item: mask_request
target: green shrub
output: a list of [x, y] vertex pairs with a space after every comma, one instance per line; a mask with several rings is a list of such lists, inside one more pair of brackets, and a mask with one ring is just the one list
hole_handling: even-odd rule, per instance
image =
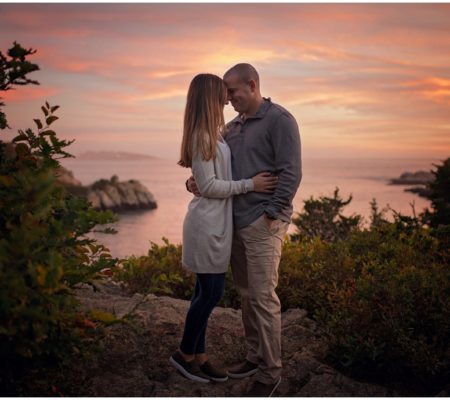
[[[39, 70], [39, 66], [30, 62], [27, 57], [36, 53], [36, 51], [32, 49], [25, 49], [14, 41], [13, 47], [8, 50], [6, 57], [0, 50], [0, 91], [6, 91], [12, 89], [12, 85], [26, 85], [30, 84], [39, 85], [37, 81], [29, 79], [27, 76], [28, 74]], [[0, 101], [0, 130], [2, 130], [9, 127], [5, 114], [1, 109], [4, 105], [4, 103]]]
[[181, 267], [181, 245], [170, 244], [166, 238], [163, 238], [165, 245], [160, 246], [152, 242], [147, 256], [136, 257], [132, 256], [123, 261], [121, 267], [115, 272], [115, 278], [124, 282], [128, 290], [132, 292], [150, 293], [158, 295], [167, 295], [178, 298], [188, 300], [191, 296], [195, 281], [195, 274], [190, 273]]
[[304, 209], [302, 213], [298, 213], [292, 217], [292, 223], [297, 227], [297, 232], [291, 235], [291, 240], [300, 240], [304, 238], [319, 237], [324, 240], [329, 241], [333, 241], [345, 238], [352, 232], [360, 228], [361, 216], [356, 214], [346, 218], [342, 213], [343, 208], [351, 202], [352, 196], [350, 195], [348, 199], [344, 200], [340, 197], [338, 188], [336, 188], [332, 197], [322, 196], [316, 199], [311, 196], [310, 199], [304, 201]]
[[[59, 107], [46, 104], [42, 108], [44, 120], [34, 119], [37, 130], [20, 131], [10, 144], [0, 141], [0, 334], [1, 377], [0, 382], [3, 394], [10, 383], [9, 390], [14, 390], [14, 371], [17, 366], [41, 360], [60, 360], [75, 351], [79, 341], [77, 325], [79, 321], [72, 289], [79, 282], [91, 282], [102, 268], [114, 266], [116, 262], [105, 247], [86, 237], [95, 225], [114, 221], [112, 213], [101, 213], [93, 210], [85, 200], [72, 196], [60, 185], [56, 183], [55, 175], [61, 158], [71, 156], [63, 150], [72, 143], [58, 139], [51, 126], [58, 118], [54, 113]], [[28, 81], [22, 76], [3, 70], [0, 75], [4, 80], [1, 90], [7, 90], [12, 84], [24, 84]], [[16, 44], [12, 53], [20, 58], [14, 61], [14, 70], [21, 71], [21, 62], [28, 68], [24, 58], [29, 53], [20, 51], [20, 46]], [[4, 372], [9, 373], [9, 379], [4, 379]], [[19, 81], [13, 80], [14, 75]]]
[[[122, 281], [127, 290], [131, 292], [150, 293], [157, 295], [164, 295], [185, 300], [190, 300], [194, 289], [196, 275], [183, 268], [181, 264], [182, 248], [180, 244], [176, 245], [172, 244], [165, 238], [163, 238], [164, 245], [158, 245], [152, 242], [150, 250], [146, 256], [137, 257], [133, 256], [129, 257], [122, 262], [120, 268], [116, 269], [114, 276], [117, 280]], [[240, 303], [235, 287], [232, 280], [232, 275], [229, 269], [226, 275], [225, 293], [223, 298], [219, 304], [220, 306], [238, 308]]]
[[439, 379], [449, 373], [448, 353], [450, 349], [450, 269], [438, 252], [439, 242], [427, 229], [399, 221], [381, 225], [377, 228], [355, 232], [346, 240], [330, 243], [318, 239], [285, 244], [280, 267], [280, 282], [278, 291], [283, 308], [304, 307], [327, 330], [330, 340], [330, 359], [343, 369], [368, 376], [375, 374], [400, 378], [404, 376], [417, 379]]
[[433, 227], [448, 226], [450, 225], [450, 158], [448, 158], [439, 165], [435, 165], [436, 169], [437, 170], [431, 171], [434, 176], [434, 180], [428, 185], [430, 192], [428, 197], [431, 202], [432, 208], [431, 210], [426, 210], [423, 216], [426, 223]]

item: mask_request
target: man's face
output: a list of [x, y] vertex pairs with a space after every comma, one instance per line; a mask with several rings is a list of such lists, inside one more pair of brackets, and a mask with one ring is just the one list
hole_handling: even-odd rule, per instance
[[225, 78], [224, 81], [227, 87], [228, 99], [231, 103], [236, 112], [240, 114], [245, 113], [249, 110], [253, 98], [253, 94], [250, 85], [247, 83], [242, 81], [238, 75], [234, 74]]

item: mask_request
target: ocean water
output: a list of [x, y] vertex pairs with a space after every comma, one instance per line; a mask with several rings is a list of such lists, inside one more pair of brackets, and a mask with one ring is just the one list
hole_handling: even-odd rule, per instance
[[[126, 212], [119, 215], [119, 221], [112, 225], [119, 232], [115, 235], [92, 233], [91, 235], [110, 249], [113, 256], [122, 257], [133, 255], [139, 256], [147, 253], [151, 242], [162, 244], [163, 236], [175, 244], [181, 242], [183, 220], [192, 195], [186, 191], [184, 182], [190, 175], [190, 170], [178, 166], [175, 161], [160, 159], [115, 161], [66, 159], [61, 164], [73, 172], [75, 177], [85, 186], [101, 178], [109, 178], [116, 174], [120, 180], [136, 179], [140, 181], [153, 193], [159, 207], [155, 210]], [[353, 200], [345, 209], [344, 214], [349, 215], [353, 213], [359, 213], [368, 221], [370, 214], [370, 201], [375, 198], [380, 208], [388, 205], [397, 211], [407, 215], [412, 215], [412, 203], [417, 214], [430, 205], [427, 200], [404, 190], [405, 186], [389, 185], [389, 179], [397, 177], [405, 171], [429, 170], [441, 160], [429, 159], [350, 159], [312, 158], [303, 160], [303, 178], [299, 189], [294, 199], [294, 211], [298, 212], [302, 210], [304, 200], [324, 195], [331, 196], [335, 188], [339, 188], [342, 197], [347, 198], [351, 193]], [[292, 232], [296, 229], [292, 224], [288, 232]]]

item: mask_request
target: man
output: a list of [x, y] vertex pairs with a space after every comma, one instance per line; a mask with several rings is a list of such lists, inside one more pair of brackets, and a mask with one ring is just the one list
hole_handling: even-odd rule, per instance
[[[251, 192], [246, 194], [234, 196], [233, 203], [234, 230], [231, 263], [234, 282], [241, 296], [242, 314], [247, 350], [246, 359], [241, 364], [228, 370], [228, 375], [233, 378], [243, 378], [256, 374], [256, 379], [247, 395], [254, 397], [270, 397], [281, 382], [281, 306], [275, 291], [278, 281], [278, 270], [283, 239], [286, 234], [293, 210], [292, 202], [301, 181], [301, 158], [299, 129], [294, 117], [282, 107], [271, 102], [270, 98], [263, 98], [260, 89], [258, 73], [252, 65], [243, 63], [236, 65], [226, 72], [223, 78], [227, 86], [229, 100], [239, 115], [228, 123], [225, 139], [231, 150], [232, 156], [232, 172], [234, 180], [245, 179], [263, 171], [268, 171], [278, 176], [278, 184], [273, 194]], [[195, 182], [190, 179], [188, 185], [192, 192], [196, 192]]]

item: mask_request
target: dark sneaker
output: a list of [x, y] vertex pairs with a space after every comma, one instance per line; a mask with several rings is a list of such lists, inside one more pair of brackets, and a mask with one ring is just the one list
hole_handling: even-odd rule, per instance
[[261, 383], [263, 382], [255, 381], [250, 389], [246, 394], [245, 397], [271, 397], [281, 383], [281, 376], [276, 383], [272, 384], [265, 384]]
[[169, 362], [183, 375], [187, 378], [194, 381], [202, 383], [208, 383], [209, 379], [203, 375], [196, 365], [195, 361], [188, 362], [184, 360], [180, 353], [177, 351], [170, 357]]
[[254, 374], [258, 371], [258, 365], [250, 362], [246, 360], [236, 366], [230, 368], [227, 372], [229, 377], [237, 379], [242, 378], [248, 377]]
[[204, 362], [201, 366], [200, 364], [200, 369], [203, 374], [213, 381], [218, 382], [224, 382], [228, 380], [228, 376], [226, 372], [215, 367], [208, 361]]

